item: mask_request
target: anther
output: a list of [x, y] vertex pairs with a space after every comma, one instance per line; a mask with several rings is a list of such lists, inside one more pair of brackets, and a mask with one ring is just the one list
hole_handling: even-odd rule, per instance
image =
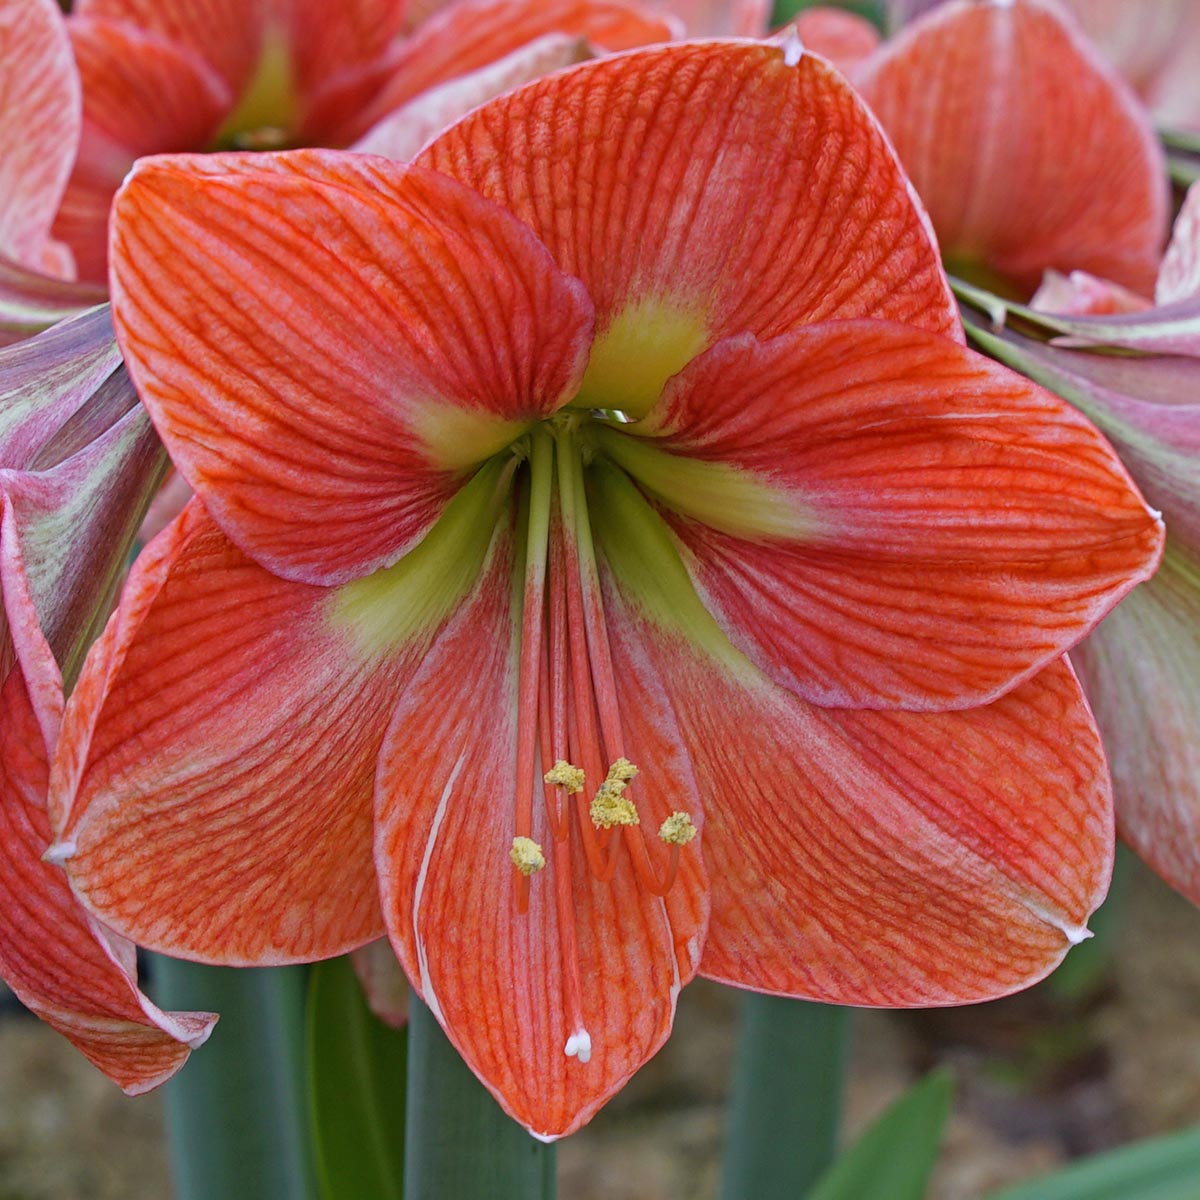
[[583, 791], [585, 783], [585, 774], [583, 770], [562, 759], [556, 761], [550, 770], [545, 773], [544, 782], [549, 785], [563, 787], [568, 794], [577, 794]]
[[624, 794], [629, 782], [638, 772], [638, 768], [622, 756], [610, 766], [605, 780], [598, 790], [590, 805], [589, 815], [596, 828], [610, 829], [616, 826], [632, 826], [640, 823], [636, 806]]
[[522, 875], [527, 877], [545, 868], [546, 862], [542, 847], [531, 839], [523, 836], [518, 836], [513, 838], [509, 857], [511, 862]]
[[663, 821], [658, 832], [658, 836], [663, 842], [673, 846], [680, 846], [687, 845], [696, 835], [698, 831], [689, 814], [685, 812], [674, 812]]

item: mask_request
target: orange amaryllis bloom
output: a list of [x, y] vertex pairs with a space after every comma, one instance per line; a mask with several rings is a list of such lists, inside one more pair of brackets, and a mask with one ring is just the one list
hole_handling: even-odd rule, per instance
[[122, 348], [147, 408], [198, 499], [144, 551], [71, 699], [52, 789], [57, 847], [78, 896], [105, 924], [160, 950], [220, 964], [282, 963], [342, 953], [387, 932], [413, 984], [471, 1066], [515, 1118], [544, 1138], [574, 1130], [663, 1043], [679, 989], [698, 971], [749, 987], [856, 1004], [936, 1004], [981, 999], [1023, 986], [1056, 965], [1105, 889], [1111, 851], [1110, 805], [1100, 743], [1063, 652], [1155, 565], [1162, 532], [1103, 440], [1065, 403], [966, 349], [928, 227], [885, 137], [838, 73], [789, 44], [696, 42], [599, 59], [488, 103], [435, 141], [414, 166], [327, 151], [169, 158], [141, 162], [115, 201], [113, 304]]
[[161, 473], [162, 451], [122, 367], [106, 312], [101, 309], [0, 353], [0, 976], [27, 1006], [68, 1038], [95, 1064], [130, 1093], [142, 1092], [168, 1078], [209, 1034], [214, 1018], [209, 1014], [161, 1012], [137, 989], [133, 946], [93, 923], [74, 897], [60, 868], [41, 858], [52, 838], [46, 804], [49, 768], [63, 713], [63, 674], [74, 676], [98, 621], [104, 618], [141, 506]]
[[955, 0], [916, 20], [852, 72], [853, 79], [887, 131], [929, 212], [952, 273], [992, 273], [1029, 296], [1047, 268], [1088, 271], [1139, 291], [1150, 291], [1167, 228], [1169, 195], [1162, 151], [1146, 115], [1132, 92], [1058, 8], [1041, 0], [978, 3]]
[[[1104, 738], [1113, 774], [1118, 829], [1136, 852], [1166, 880], [1194, 902], [1200, 903], [1200, 845], [1193, 833], [1200, 822], [1200, 300], [1200, 186], [1194, 186], [1185, 201], [1159, 275], [1155, 303], [1081, 273], [1048, 282], [1033, 300], [1038, 312], [1020, 307], [1019, 316], [1061, 337], [1052, 345], [1012, 330], [976, 328], [973, 335], [995, 355], [1077, 404], [1109, 437], [1150, 501], [1162, 510], [1168, 531], [1163, 564], [1154, 578], [1134, 591], [1072, 654]], [[1114, 345], [1128, 352], [1114, 356]]]
[[[58, 213], [38, 208], [39, 229], [53, 218], [51, 250], [65, 244], [71, 255], [46, 262], [53, 273], [74, 277], [93, 282], [105, 280], [105, 239], [111, 197], [135, 159], [146, 154], [227, 147], [270, 148], [285, 145], [349, 145], [371, 126], [427, 89], [501, 58], [545, 34], [586, 38], [608, 50], [669, 38], [673, 26], [651, 14], [612, 0], [466, 0], [402, 38], [406, 6], [402, 0], [79, 0], [64, 21], [50, 0], [0, 0], [0, 37], [6, 21], [59, 24], [53, 62], [56, 78], [19, 107], [35, 113], [34, 127], [54, 126], [60, 148], [41, 165], [34, 142], [24, 142], [18, 117], [5, 114], [0, 129], [20, 153], [6, 162], [5, 174], [42, 173], [46, 195], [62, 186], [64, 163], [69, 175]], [[14, 57], [0, 59], [0, 76], [24, 70], [26, 34]], [[54, 104], [36, 107], [41, 90], [55, 91]], [[69, 87], [58, 86], [67, 71]]]

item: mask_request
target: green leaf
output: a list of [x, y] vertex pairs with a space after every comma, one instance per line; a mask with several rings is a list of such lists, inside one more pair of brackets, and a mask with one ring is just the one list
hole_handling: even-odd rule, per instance
[[403, 1200], [407, 1031], [391, 1028], [371, 1014], [349, 958], [339, 958], [316, 964], [311, 970], [308, 1005], [309, 1096], [318, 1174], [325, 1200]]
[[807, 8], [822, 6], [842, 8], [865, 18], [882, 30], [884, 26], [884, 7], [883, 0], [775, 0], [772, 16], [772, 26], [776, 27], [785, 23]]
[[1142, 1141], [1105, 1154], [1093, 1156], [1044, 1178], [993, 1194], [988, 1200], [1195, 1200], [1200, 1190], [1200, 1130], [1191, 1131]]
[[537, 1141], [503, 1111], [462, 1060], [427, 1007], [414, 996], [410, 1000], [409, 1119], [406, 1133], [405, 1200], [554, 1200], [556, 1193], [555, 1146]]
[[747, 992], [742, 994], [740, 1022], [724, 1152], [721, 1195], [728, 1200], [796, 1200], [823, 1174], [836, 1156], [844, 1072], [849, 1036], [850, 1010], [841, 1007]]
[[809, 1195], [807, 1200], [922, 1200], [935, 1164], [944, 1125], [951, 1108], [953, 1085], [949, 1072], [939, 1070], [931, 1073], [910, 1089], [886, 1111], [828, 1171]]
[[175, 1200], [212, 1200], [229, 1197], [238, 1200], [310, 1200], [317, 1194], [310, 1148], [310, 1133], [303, 1098], [304, 1066], [303, 1031], [306, 976], [304, 967], [254, 968], [214, 967], [154, 956], [155, 997], [163, 1007], [210, 1009], [222, 1016], [211, 1038], [165, 1088], [168, 1134]]

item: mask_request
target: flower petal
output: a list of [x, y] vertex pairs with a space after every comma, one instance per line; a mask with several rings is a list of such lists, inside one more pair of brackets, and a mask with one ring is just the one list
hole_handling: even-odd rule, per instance
[[864, 17], [840, 8], [818, 6], [801, 11], [795, 18], [796, 29], [806, 48], [828, 59], [842, 71], [848, 73], [876, 50], [880, 42], [880, 36], [875, 26]]
[[1152, 868], [1194, 903], [1200, 903], [1200, 638], [1200, 566], [1195, 553], [1169, 537], [1163, 564], [1154, 578], [1134, 591], [1073, 654], [1108, 752], [1121, 835]]
[[217, 71], [236, 96], [250, 79], [261, 53], [263, 34], [273, 6], [258, 0], [190, 0], [74, 0], [73, 17], [123, 23], [173, 43], [181, 50], [190, 50], [202, 61]]
[[[438, 642], [405, 691], [383, 749], [378, 777], [376, 858], [389, 934], [406, 972], [467, 1062], [510, 1115], [545, 1140], [577, 1129], [658, 1049], [669, 1033], [678, 991], [694, 974], [707, 917], [707, 882], [699, 854], [685, 849], [676, 882], [661, 901], [648, 894], [623, 854], [611, 883], [598, 883], [588, 872], [577, 827], [569, 835], [571, 907], [581, 976], [582, 1022], [591, 1039], [590, 1061], [564, 1053], [574, 1030], [563, 998], [567, 980], [555, 894], [562, 862], [542, 804], [535, 804], [532, 836], [551, 861], [531, 878], [529, 911], [518, 914], [510, 853], [514, 835], [517, 674], [511, 565], [498, 561], [495, 571]], [[697, 810], [695, 786], [669, 703], [641, 649], [617, 627], [612, 644], [629, 752], [656, 786], [644, 789], [643, 823], [655, 827], [673, 808]]]
[[0, 489], [0, 763], [0, 974], [26, 1006], [71, 1040], [95, 1065], [132, 1095], [147, 1090], [169, 1078], [207, 1037], [216, 1018], [210, 1013], [163, 1013], [138, 990], [133, 948], [93, 926], [72, 895], [62, 870], [41, 859], [52, 838], [45, 805], [50, 752], [57, 737], [62, 713], [62, 687], [58, 669], [40, 630], [39, 614], [28, 586], [13, 503]]
[[962, 2], [945, 5], [896, 36], [856, 77], [855, 81], [887, 130], [915, 186], [928, 206], [946, 258], [979, 263], [1033, 290], [1045, 268], [1086, 270], [1146, 294], [1151, 290], [1168, 215], [1168, 194], [1163, 156], [1150, 123], [1131, 92], [1082, 37], [1042, 0], [978, 4]]
[[1167, 305], [1200, 297], [1200, 183], [1189, 188], [1174, 224], [1171, 238], [1160, 267], [1155, 294], [1158, 305]]
[[551, 72], [591, 58], [585, 39], [565, 34], [547, 34], [532, 41], [495, 62], [431, 88], [382, 119], [352, 147], [356, 152], [375, 154], [400, 162], [409, 161], [433, 138], [478, 105]]
[[[607, 0], [461, 0], [431, 15], [410, 37], [401, 42], [378, 64], [379, 89], [357, 115], [357, 121], [341, 131], [346, 141], [352, 141], [390, 113], [428, 89], [491, 64], [546, 34], [565, 34], [582, 38], [610, 52], [671, 38], [671, 25], [624, 3]], [[309, 118], [318, 123], [318, 113]]]
[[0, 353], [0, 464], [11, 471], [28, 468], [39, 450], [84, 403], [120, 364], [120, 353], [114, 337], [107, 307], [71, 319]]
[[1067, 403], [981, 356], [937, 335], [879, 321], [822, 324], [763, 344], [746, 337], [721, 343], [670, 383], [658, 407], [638, 426], [656, 435], [653, 444], [616, 432], [601, 444], [661, 505], [698, 589], [730, 639], [774, 680], [811, 702], [839, 707], [962, 708], [989, 701], [1048, 664], [1083, 636], [1157, 561], [1163, 532], [1106, 442]]
[[654, 0], [650, 7], [681, 20], [687, 36], [693, 38], [728, 37], [763, 37], [768, 31], [772, 6], [769, 0]]
[[535, 230], [565, 270], [583, 279], [597, 307], [598, 333], [579, 403], [640, 415], [650, 407], [666, 379], [719, 337], [747, 331], [766, 338], [817, 320], [875, 316], [957, 335], [957, 318], [924, 217], [883, 135], [845, 81], [825, 62], [768, 44], [693, 43], [640, 51], [583, 65], [486, 104], [435, 141], [418, 160], [454, 176], [508, 207]]
[[352, 952], [350, 958], [369, 1008], [375, 1017], [394, 1028], [404, 1028], [408, 1018], [409, 987], [407, 978], [388, 940], [381, 938]]
[[0, 5], [0, 257], [34, 270], [72, 278], [71, 264], [50, 239], [51, 227], [78, 148], [80, 125], [80, 85], [62, 15], [54, 0], [4, 0]]
[[196, 55], [180, 45], [128, 25], [75, 18], [68, 24], [83, 89], [83, 126], [78, 155], [53, 230], [72, 249], [81, 278], [98, 283], [106, 280], [106, 250], [108, 219], [114, 193], [136, 159], [147, 154], [198, 149], [210, 142], [232, 104], [228, 86]]
[[1111, 442], [1150, 503], [1162, 510], [1171, 536], [1200, 554], [1200, 489], [1197, 484], [1200, 455], [1200, 360], [1184, 356], [1120, 356], [1049, 346], [1006, 329], [997, 336], [981, 328], [974, 331], [988, 353], [1063, 397], [1093, 421]]
[[625, 605], [612, 622], [640, 638], [674, 708], [706, 810], [705, 857], [712, 883], [712, 917], [700, 971], [710, 977], [759, 990], [836, 1003], [905, 1006], [972, 1002], [1015, 990], [1046, 974], [1085, 932], [1084, 924], [1106, 891], [1112, 856], [1112, 813], [1103, 753], [1086, 705], [1064, 659], [991, 705], [941, 715], [814, 708], [771, 683], [724, 640], [695, 598], [680, 600], [687, 579], [678, 558], [623, 537], [621, 515], [597, 507], [602, 546]]
[[469, 190], [431, 172], [361, 156], [304, 150], [286, 155], [213, 155], [142, 161], [118, 196], [114, 226], [114, 319], [129, 368], [174, 461], [226, 533], [252, 558], [275, 573], [301, 582], [340, 583], [393, 563], [424, 536], [472, 467], [519, 436], [529, 422], [551, 414], [575, 392], [590, 341], [592, 309], [579, 283], [565, 277], [525, 227]]
[[89, 658], [69, 708], [50, 796], [60, 850], [77, 893], [101, 920], [143, 944], [203, 961], [248, 964], [309, 960], [349, 950], [382, 933], [370, 860], [370, 786], [398, 667], [394, 660], [373, 666], [328, 619], [331, 592], [280, 581], [244, 559], [195, 503], [137, 561], [115, 618]]
[[[701, 789], [724, 787], [724, 805], [714, 805], [706, 850], [714, 884], [713, 917], [701, 971], [710, 978], [826, 1002], [899, 1006], [967, 1003], [1005, 994], [1035, 982], [1056, 966], [1071, 944], [1086, 936], [1085, 923], [1106, 892], [1112, 856], [1111, 800], [1099, 738], [1070, 668], [1060, 662], [990, 706], [946, 714], [849, 712], [808, 708], [775, 690], [719, 686], [710, 674], [700, 674], [671, 692], [686, 691], [693, 703], [676, 700], [686, 737], [695, 747]], [[737, 782], [729, 780], [728, 762], [739, 763]]]

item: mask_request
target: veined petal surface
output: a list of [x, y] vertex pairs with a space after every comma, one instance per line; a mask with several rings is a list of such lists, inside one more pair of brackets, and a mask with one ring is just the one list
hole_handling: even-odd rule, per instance
[[564, 34], [546, 34], [533, 40], [499, 60], [430, 88], [383, 118], [350, 148], [361, 153], [376, 154], [400, 162], [409, 161], [433, 138], [478, 105], [553, 71], [585, 61], [592, 55], [584, 38]]
[[186, 1060], [191, 1049], [205, 1041], [216, 1018], [210, 1013], [162, 1013], [137, 988], [133, 948], [95, 928], [75, 899], [60, 868], [41, 859], [52, 838], [45, 806], [50, 757], [62, 712], [61, 678], [39, 629], [38, 615], [27, 589], [11, 503], [0, 492], [0, 590], [3, 599], [0, 661], [5, 668], [0, 690], [0, 954], [0, 975], [27, 1007], [74, 1043], [95, 1065], [132, 1095], [150, 1089], [171, 1076]]
[[244, 0], [75, 0], [73, 18], [97, 19], [127, 25], [173, 43], [181, 50], [188, 50], [220, 74], [234, 95], [240, 92], [250, 78], [261, 54], [264, 29], [275, 5], [257, 0], [249, 4]]
[[[705, 855], [712, 887], [712, 914], [701, 973], [754, 989], [836, 1003], [905, 1006], [972, 1002], [1016, 990], [1047, 973], [1084, 933], [1084, 924], [1106, 890], [1113, 852], [1111, 799], [1100, 741], [1071, 669], [1060, 661], [989, 706], [938, 714], [838, 710], [813, 707], [771, 683], [729, 644], [688, 587], [683, 566], [667, 547], [622, 537], [628, 505], [617, 503], [596, 510], [601, 546], [613, 578], [613, 620], [647, 647], [690, 753], [706, 814]], [[613, 501], [613, 476], [600, 493]]]
[[603, 50], [614, 51], [670, 39], [673, 25], [635, 6], [611, 0], [461, 0], [441, 8], [380, 60], [375, 71], [380, 84], [370, 100], [341, 131], [346, 140], [354, 140], [381, 119], [426, 90], [501, 59], [538, 38], [550, 34], [565, 34], [586, 39]]
[[[684, 851], [674, 884], [662, 899], [648, 893], [624, 853], [610, 882], [598, 882], [588, 871], [578, 825], [570, 825], [566, 879], [543, 803], [536, 801], [531, 836], [544, 850], [548, 865], [531, 878], [528, 911], [518, 912], [516, 874], [508, 860], [514, 834], [518, 670], [511, 560], [502, 561], [441, 637], [404, 693], [381, 755], [376, 798], [376, 861], [390, 937], [410, 979], [465, 1059], [510, 1114], [542, 1139], [564, 1136], [580, 1126], [660, 1047], [670, 1031], [678, 991], [695, 973], [708, 914], [708, 886], [697, 842]], [[652, 833], [673, 809], [689, 810], [702, 825], [696, 788], [683, 739], [657, 673], [637, 641], [615, 628], [611, 652], [621, 687], [627, 754], [642, 766], [647, 786], [638, 790], [642, 824]], [[564, 1053], [573, 1029], [565, 1000], [572, 955], [579, 965], [583, 1025], [590, 1036], [590, 1059]], [[569, 887], [571, 926], [564, 929], [554, 897], [559, 886]]]
[[147, 154], [189, 150], [206, 144], [215, 135], [233, 100], [227, 84], [193, 51], [162, 36], [116, 22], [75, 18], [70, 23], [71, 41], [83, 89], [83, 126], [78, 155], [54, 227], [55, 234], [73, 250], [80, 278], [100, 284], [106, 280], [107, 226], [113, 195], [136, 159]]
[[578, 386], [590, 341], [593, 310], [580, 284], [560, 271], [526, 227], [464, 186], [429, 171], [364, 156], [302, 150], [284, 155], [213, 155], [145, 160], [118, 195], [113, 235], [114, 319], [126, 361], [174, 461], [228, 535], [261, 566], [299, 582], [338, 584], [393, 563], [424, 536], [472, 468], [570, 399]]
[[820, 320], [859, 317], [891, 319], [959, 337], [957, 319], [925, 219], [877, 123], [842, 78], [820, 59], [768, 44], [691, 43], [681, 48], [652, 48], [592, 63], [536, 83], [482, 107], [434, 141], [417, 160], [455, 177], [503, 204], [533, 228], [565, 270], [583, 279], [597, 307], [597, 335], [579, 403], [643, 415], [667, 379], [720, 336], [748, 331], [765, 338]]
[[4, 0], [0, 5], [0, 182], [0, 257], [40, 272], [72, 279], [74, 271], [68, 255], [50, 239], [51, 227], [78, 148], [80, 129], [80, 84], [61, 12], [54, 0]]
[[978, 263], [1032, 290], [1046, 268], [1086, 270], [1144, 293], [1151, 291], [1168, 217], [1168, 196], [1163, 156], [1149, 121], [1132, 93], [1056, 8], [1037, 0], [976, 4], [961, 0], [941, 7], [903, 31], [857, 72], [855, 81], [888, 132], [930, 214], [947, 259]]
[[99, 919], [141, 944], [197, 960], [245, 965], [307, 960], [347, 951], [382, 933], [370, 860], [370, 791], [376, 753], [389, 713], [395, 669], [374, 671], [346, 648], [347, 636], [327, 627], [328, 590], [279, 580], [245, 559], [195, 503], [139, 557], [112, 623], [88, 659], [65, 723], [51, 802], [72, 885]]
[[731, 640], [774, 680], [808, 700], [822, 705], [943, 710], [985, 704], [1052, 661], [1083, 636], [1133, 585], [1153, 572], [1163, 532], [1106, 442], [1069, 405], [1020, 376], [945, 338], [886, 322], [834, 322], [759, 343], [747, 336], [723, 341], [677, 376], [646, 419], [601, 443], [657, 503], [678, 540], [698, 590]]

